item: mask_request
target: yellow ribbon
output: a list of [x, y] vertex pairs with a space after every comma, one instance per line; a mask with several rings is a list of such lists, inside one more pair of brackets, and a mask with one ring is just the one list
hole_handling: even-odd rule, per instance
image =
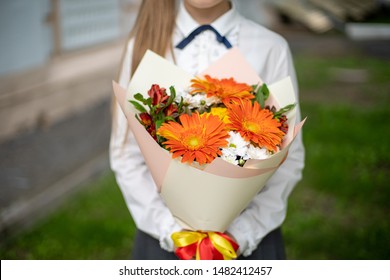
[[208, 232], [208, 235], [212, 243], [217, 250], [223, 255], [224, 259], [225, 260], [229, 260], [237, 258], [236, 252], [230, 242], [218, 234], [217, 234], [213, 232]]
[[196, 242], [198, 242], [207, 237], [207, 234], [202, 232], [192, 231], [183, 231], [181, 232], [176, 232], [172, 234], [172, 238], [176, 247], [183, 247], [187, 246]]
[[198, 244], [196, 252], [196, 260], [200, 260], [199, 245], [204, 238], [209, 237], [211, 242], [216, 249], [216, 250], [220, 252], [224, 258], [224, 260], [229, 260], [233, 259], [237, 257], [235, 250], [230, 242], [220, 235], [214, 232], [185, 231], [177, 232], [173, 233], [171, 237], [176, 247], [185, 247], [194, 243]]

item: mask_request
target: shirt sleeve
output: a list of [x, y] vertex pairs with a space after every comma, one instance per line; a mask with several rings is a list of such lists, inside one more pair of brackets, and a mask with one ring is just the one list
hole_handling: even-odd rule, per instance
[[[159, 240], [162, 248], [168, 251], [173, 251], [173, 243], [170, 236], [172, 232], [182, 230], [175, 221], [168, 209], [163, 202], [159, 194], [133, 134], [128, 127], [127, 121], [118, 104], [115, 101], [113, 113], [113, 127], [111, 135], [109, 150], [110, 160], [110, 165], [115, 175], [117, 183], [122, 193], [129, 210], [137, 227], [146, 233]], [[130, 41], [123, 62], [123, 66], [120, 76], [119, 83], [123, 88], [127, 88], [130, 79], [130, 75], [132, 44]]]
[[[287, 159], [277, 170], [260, 193], [253, 199], [249, 205], [233, 222], [227, 230], [236, 240], [240, 247], [240, 252], [245, 256], [249, 256], [257, 247], [263, 238], [273, 230], [281, 226], [286, 216], [288, 198], [294, 187], [301, 178], [304, 165], [304, 150], [301, 133], [299, 133], [291, 145]], [[276, 82], [288, 76], [291, 77], [295, 91], [297, 100], [297, 124], [301, 119], [301, 115], [299, 105], [297, 81], [291, 55], [287, 43], [284, 43], [281, 51], [277, 47], [273, 54], [276, 67], [274, 69], [270, 68], [268, 73], [269, 75], [267, 79], [268, 83]]]

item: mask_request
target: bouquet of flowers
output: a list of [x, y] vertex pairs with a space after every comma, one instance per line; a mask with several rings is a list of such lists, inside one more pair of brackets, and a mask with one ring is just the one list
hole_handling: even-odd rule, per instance
[[198, 77], [193, 77], [164, 59], [149, 51], [145, 55], [133, 76], [127, 92], [114, 82], [114, 92], [142, 151], [153, 177], [159, 192], [176, 220], [186, 231], [173, 233], [172, 238], [177, 248], [176, 253], [181, 259], [235, 259], [238, 245], [224, 232], [228, 226], [250, 202], [285, 159], [289, 146], [304, 122], [295, 127], [295, 96], [289, 78], [268, 87], [251, 68], [237, 49], [233, 49]]
[[139, 112], [136, 116], [140, 122], [159, 145], [171, 152], [173, 158], [181, 158], [181, 163], [196, 164], [200, 165], [211, 163], [217, 156], [235, 165], [243, 166], [248, 159], [267, 159], [280, 149], [284, 136], [288, 130], [287, 116], [284, 114], [294, 108], [295, 104], [290, 104], [278, 110], [273, 106], [264, 106], [269, 96], [269, 91], [266, 84], [251, 86], [247, 84], [238, 82], [231, 78], [217, 79], [205, 74], [205, 78], [194, 78], [189, 88], [183, 90], [177, 95], [176, 89], [171, 85], [169, 95], [166, 89], [154, 83], [149, 90], [147, 99], [140, 92], [134, 95], [135, 100], [130, 101]]

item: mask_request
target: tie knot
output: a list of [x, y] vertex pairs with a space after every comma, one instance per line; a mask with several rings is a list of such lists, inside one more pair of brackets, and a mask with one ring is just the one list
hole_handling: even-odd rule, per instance
[[177, 45], [176, 44], [176, 48], [181, 49], [182, 49], [188, 45], [195, 37], [204, 31], [209, 30], [213, 31], [215, 33], [217, 41], [220, 43], [223, 43], [227, 48], [231, 48], [232, 46], [228, 40], [218, 32], [215, 28], [210, 25], [201, 25], [193, 31], [184, 39]]

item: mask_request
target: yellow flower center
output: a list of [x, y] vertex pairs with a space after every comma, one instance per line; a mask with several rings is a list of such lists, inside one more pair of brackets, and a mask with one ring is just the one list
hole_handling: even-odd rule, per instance
[[201, 147], [202, 142], [200, 138], [199, 140], [199, 137], [195, 135], [192, 135], [188, 137], [185, 142], [187, 143], [188, 147], [188, 148], [193, 149], [197, 149], [200, 145]]
[[258, 124], [254, 122], [248, 121], [244, 121], [243, 124], [244, 129], [251, 132], [256, 133], [260, 130], [260, 128]]

